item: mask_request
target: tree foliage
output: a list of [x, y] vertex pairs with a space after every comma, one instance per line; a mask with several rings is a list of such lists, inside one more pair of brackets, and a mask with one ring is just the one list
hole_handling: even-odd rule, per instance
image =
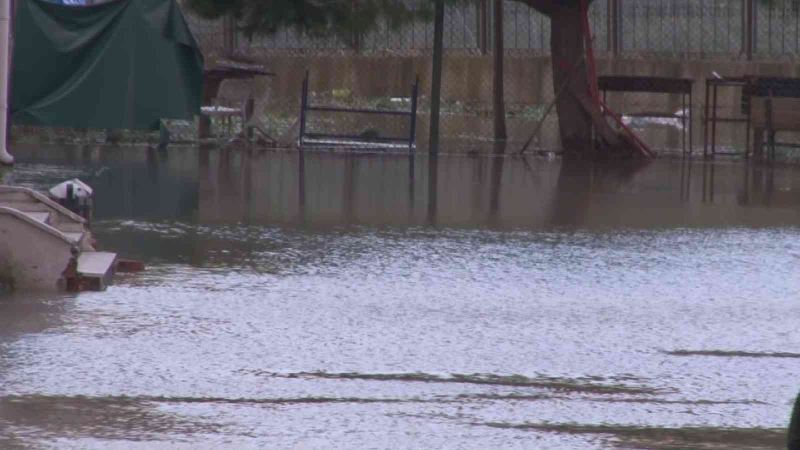
[[[412, 21], [432, 21], [434, 2], [429, 1], [407, 2], [392, 0], [187, 0], [188, 7], [205, 18], [216, 18], [230, 14], [236, 18], [240, 28], [248, 36], [259, 34], [271, 34], [286, 28], [293, 28], [311, 36], [338, 36], [345, 42], [350, 42], [354, 36], [364, 35], [384, 23], [391, 29], [398, 29], [403, 25]], [[451, 3], [460, 0], [446, 0]]]

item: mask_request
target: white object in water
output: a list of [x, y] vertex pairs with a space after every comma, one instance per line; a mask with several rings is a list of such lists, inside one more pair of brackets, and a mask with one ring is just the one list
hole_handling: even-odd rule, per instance
[[63, 200], [67, 200], [68, 190], [68, 186], [72, 185], [73, 197], [81, 199], [89, 198], [92, 196], [93, 192], [92, 188], [80, 180], [78, 179], [73, 179], [62, 182], [49, 190], [50, 196], [56, 199]]

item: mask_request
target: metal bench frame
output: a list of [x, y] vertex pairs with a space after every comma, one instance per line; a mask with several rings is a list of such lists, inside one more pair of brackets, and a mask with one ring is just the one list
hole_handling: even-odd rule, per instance
[[598, 81], [598, 87], [603, 95], [603, 102], [606, 103], [607, 92], [635, 92], [657, 94], [676, 94], [681, 95], [682, 107], [684, 114], [680, 115], [670, 112], [657, 112], [627, 113], [620, 111], [618, 113], [632, 117], [667, 118], [679, 119], [682, 124], [682, 149], [684, 154], [692, 152], [693, 129], [692, 125], [693, 79], [681, 78], [638, 76], [599, 76]]
[[[416, 148], [416, 123], [418, 103], [419, 83], [419, 78], [417, 77], [412, 87], [411, 96], [411, 105], [408, 111], [397, 110], [348, 108], [318, 105], [311, 105], [309, 101], [309, 72], [307, 71], [303, 82], [300, 117], [299, 145], [301, 149], [308, 146], [349, 146], [371, 148], [388, 148], [407, 147], [410, 152], [414, 152]], [[405, 137], [366, 137], [358, 135], [354, 135], [331, 133], [309, 132], [306, 127], [308, 115], [314, 112], [323, 112], [349, 114], [363, 114], [404, 117], [409, 121], [409, 135]]]

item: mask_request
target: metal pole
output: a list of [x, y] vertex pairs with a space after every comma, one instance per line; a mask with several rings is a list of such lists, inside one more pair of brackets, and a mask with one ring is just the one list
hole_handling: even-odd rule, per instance
[[506, 140], [507, 134], [505, 115], [504, 90], [504, 28], [503, 24], [504, 18], [503, 0], [495, 0], [494, 11], [494, 34], [493, 57], [493, 104], [494, 126], [494, 136], [495, 140]]
[[479, 29], [478, 42], [479, 50], [482, 55], [486, 55], [488, 52], [488, 33], [487, 0], [478, 0], [478, 25]]
[[430, 123], [430, 129], [429, 152], [433, 155], [438, 154], [439, 140], [441, 93], [443, 57], [444, 0], [436, 0], [435, 10], [434, 41], [432, 68], [431, 100]]
[[300, 131], [299, 129], [299, 145], [302, 149], [304, 138], [306, 126], [306, 116], [308, 105], [308, 95], [309, 73], [307, 69], [305, 76], [302, 87], [301, 102]]
[[619, 56], [620, 52], [620, 37], [622, 31], [620, 27], [620, 0], [608, 0], [608, 47], [613, 57]]
[[745, 0], [745, 20], [746, 26], [744, 31], [745, 33], [745, 51], [747, 60], [752, 60], [754, 51], [755, 43], [756, 24], [755, 23], [754, 8], [755, 8], [753, 0]]
[[11, 0], [0, 0], [0, 163], [6, 165], [12, 165], [14, 162], [14, 158], [7, 150], [9, 103], [9, 97], [10, 57], [11, 25], [12, 15]]
[[410, 119], [410, 128], [409, 147], [409, 151], [412, 152], [415, 150], [416, 136], [416, 125], [417, 113], [418, 101], [419, 81], [419, 77], [417, 77], [414, 84], [412, 94], [411, 114]]

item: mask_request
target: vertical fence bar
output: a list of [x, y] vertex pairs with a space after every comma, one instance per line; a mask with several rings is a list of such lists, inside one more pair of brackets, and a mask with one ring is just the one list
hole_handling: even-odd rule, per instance
[[781, 28], [780, 32], [781, 38], [781, 56], [786, 55], [786, 3], [783, 3], [782, 7], [781, 22]]
[[731, 54], [731, 39], [732, 17], [732, 3], [728, 0], [727, 5], [727, 23], [726, 46], [726, 50], [728, 54]]
[[620, 22], [620, 4], [623, 0], [609, 0], [607, 13], [608, 17], [608, 47], [613, 57], [618, 57], [620, 53], [622, 30]]
[[676, 0], [671, 0], [670, 6], [671, 14], [673, 19], [672, 24], [672, 53], [677, 56], [679, 54], [678, 47], [677, 39], [678, 23], [678, 12], [676, 6]]
[[[351, 42], [352, 48], [355, 54], [359, 54], [361, 49], [361, 38], [360, 33], [357, 29], [353, 29], [352, 32]], [[352, 0], [351, 5], [351, 13], [354, 18], [357, 14], [358, 4], [357, 0]]]
[[487, 0], [478, 0], [477, 8], [478, 18], [478, 46], [481, 54], [485, 56], [488, 52], [488, 29], [487, 6]]
[[531, 8], [528, 8], [526, 12], [527, 14], [526, 25], [528, 38], [527, 43], [526, 50], [531, 50], [533, 47], [533, 43], [532, 36], [533, 30], [531, 18], [532, 10]]
[[411, 152], [415, 151], [416, 133], [417, 110], [418, 104], [419, 80], [419, 76], [417, 76], [413, 87], [412, 94], [411, 114], [410, 119], [410, 126], [409, 149]]
[[235, 41], [235, 25], [234, 18], [231, 14], [227, 14], [222, 20], [223, 24], [223, 41], [224, 51], [225, 55], [229, 57], [234, 53]]
[[664, 3], [662, 2], [665, 0], [659, 0], [656, 13], [657, 13], [659, 22], [658, 41], [656, 44], [656, 48], [658, 52], [664, 51], [664, 47], [663, 43], [664, 37], [664, 22], [665, 16], [663, 8]]
[[754, 37], [755, 32], [754, 9], [753, 0], [743, 0], [744, 27], [743, 31], [744, 37], [744, 50], [747, 60], [753, 60], [753, 52], [755, 40]]
[[691, 0], [686, 0], [686, 10], [687, 18], [686, 43], [686, 50], [685, 52], [687, 60], [688, 58], [689, 60], [692, 49], [691, 32], [693, 28], [692, 26], [693, 22], [693, 12]]
[[301, 148], [303, 146], [306, 127], [306, 113], [308, 106], [309, 73], [307, 69], [305, 75], [302, 87], [301, 102], [300, 128], [299, 133], [299, 144]]
[[770, 57], [773, 56], [773, 38], [772, 40], [773, 32], [773, 9], [770, 4], [766, 6], [768, 11], [767, 30], [768, 54]]
[[438, 154], [440, 137], [439, 133], [442, 75], [443, 57], [444, 13], [444, 0], [435, 0], [434, 41], [433, 48], [430, 105], [429, 148], [429, 153], [433, 158]]
[[535, 16], [538, 20], [539, 27], [540, 33], [540, 39], [541, 51], [544, 52], [548, 48], [548, 44], [546, 43], [545, 34], [545, 28], [544, 23], [541, 16]]

